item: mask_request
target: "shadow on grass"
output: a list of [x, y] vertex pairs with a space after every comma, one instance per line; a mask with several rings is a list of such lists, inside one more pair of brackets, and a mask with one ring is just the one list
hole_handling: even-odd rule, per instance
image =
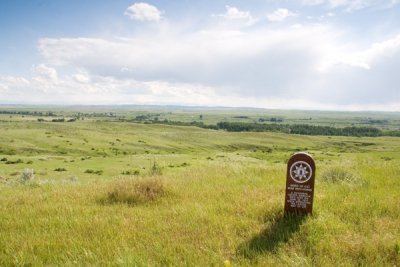
[[240, 245], [237, 250], [237, 254], [245, 257], [250, 259], [255, 258], [259, 255], [266, 253], [276, 253], [280, 245], [287, 243], [290, 239], [294, 233], [296, 233], [304, 222], [308, 216], [294, 215], [290, 215], [284, 216], [280, 211], [280, 214], [276, 216], [273, 216], [272, 221], [270, 226], [258, 234], [253, 237], [248, 241]]

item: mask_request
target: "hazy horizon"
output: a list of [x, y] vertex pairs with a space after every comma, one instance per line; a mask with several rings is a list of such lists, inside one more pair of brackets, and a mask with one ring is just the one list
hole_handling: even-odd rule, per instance
[[200, 110], [209, 111], [238, 111], [236, 112], [245, 111], [253, 111], [289, 112], [296, 111], [308, 113], [320, 112], [323, 113], [342, 113], [344, 114], [349, 113], [362, 114], [367, 113], [400, 115], [400, 111], [371, 110], [346, 110], [328, 109], [324, 109], [278, 108], [249, 107], [243, 106], [217, 106], [195, 105], [183, 105], [161, 104], [20, 104], [16, 103], [12, 104], [0, 104], [0, 108], [20, 108], [25, 109], [36, 108], [40, 109], [49, 108], [67, 108], [80, 110], [79, 108], [107, 109], [113, 111], [112, 109], [131, 109], [133, 110], [143, 108], [156, 109], [169, 109], [173, 110], [180, 109], [190, 111]]
[[193, 2], [171, 1], [87, 1], [75, 2], [55, 0], [36, 0], [32, 1], [1, 1], [0, 6], [0, 104], [76, 106], [99, 105], [115, 106], [120, 105], [249, 108], [296, 110], [353, 111], [400, 111], [399, 75], [400, 63], [400, 1], [349, 0], [255, 1], [199, 1]]

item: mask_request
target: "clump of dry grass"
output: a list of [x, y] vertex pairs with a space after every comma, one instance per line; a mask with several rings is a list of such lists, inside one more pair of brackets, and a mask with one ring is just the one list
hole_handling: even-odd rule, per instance
[[22, 183], [28, 182], [32, 182], [35, 178], [34, 170], [32, 169], [25, 169], [21, 174], [19, 178]]
[[365, 182], [359, 175], [345, 168], [335, 166], [328, 169], [321, 174], [321, 179], [326, 182], [333, 183], [338, 183], [357, 184], [364, 184]]
[[9, 181], [9, 179], [5, 177], [0, 176], [0, 185], [2, 183], [7, 184]]
[[112, 203], [141, 204], [142, 203], [153, 202], [166, 195], [166, 190], [164, 182], [160, 177], [142, 177], [140, 178], [134, 178], [119, 180], [113, 183], [112, 187], [107, 196], [107, 202]]

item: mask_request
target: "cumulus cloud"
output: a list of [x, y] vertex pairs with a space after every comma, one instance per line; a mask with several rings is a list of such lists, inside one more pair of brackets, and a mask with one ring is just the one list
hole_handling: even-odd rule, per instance
[[222, 14], [212, 15], [223, 18], [228, 21], [233, 22], [240, 22], [244, 23], [244, 25], [250, 26], [256, 23], [258, 21], [251, 15], [250, 11], [243, 11], [236, 7], [230, 6], [226, 5], [228, 6], [225, 6], [226, 10], [226, 12]]
[[108, 40], [89, 38], [81, 38], [41, 39], [39, 46], [43, 57], [51, 64], [80, 66], [94, 73], [116, 76], [123, 76], [133, 77], [140, 80], [160, 80], [202, 84], [223, 88], [230, 88], [239, 94], [243, 94], [251, 92], [264, 95], [272, 94], [285, 94], [297, 85], [297, 76], [287, 80], [289, 74], [310, 71], [318, 65], [322, 46], [331, 41], [325, 31], [329, 31], [325, 27], [315, 26], [300, 28], [289, 28], [284, 31], [264, 29], [255, 30], [250, 32], [219, 30], [213, 30], [201, 31], [188, 35], [170, 37], [165, 35], [155, 36], [143, 36], [139, 38], [116, 40]]
[[336, 50], [337, 53], [332, 54], [326, 58], [325, 65], [321, 69], [337, 67], [337, 65], [346, 65], [352, 67], [356, 67], [364, 69], [369, 70], [375, 66], [378, 61], [385, 60], [390, 61], [394, 57], [400, 53], [400, 33], [399, 35], [384, 41], [371, 44], [367, 49], [359, 50], [355, 49], [344, 51], [341, 49]]
[[226, 12], [227, 13], [219, 15], [221, 16], [228, 19], [250, 19], [251, 17], [250, 12], [248, 11], [241, 11], [236, 7], [226, 6]]
[[[400, 67], [400, 61], [392, 60], [388, 66], [380, 59], [390, 57], [395, 58], [400, 50], [398, 37], [374, 44], [366, 49], [340, 43], [340, 33], [333, 28], [325, 25], [304, 25], [300, 27], [289, 27], [280, 29], [257, 28], [252, 30], [240, 31], [210, 29], [178, 35], [154, 34], [150, 35], [146, 34], [132, 38], [115, 39], [79, 38], [41, 39], [39, 43], [40, 52], [47, 63], [57, 66], [78, 66], [95, 75], [113, 77], [117, 80], [135, 80], [146, 88], [153, 82], [152, 87], [164, 88], [173, 92], [175, 88], [181, 88], [180, 93], [173, 96], [187, 104], [189, 99], [178, 95], [196, 95], [194, 99], [201, 99], [202, 89], [207, 88], [214, 93], [204, 93], [212, 104], [216, 98], [224, 99], [224, 104], [237, 103], [235, 99], [259, 99], [253, 103], [260, 103], [262, 98], [265, 103], [291, 103], [296, 106], [302, 103], [318, 103], [328, 106], [333, 106], [337, 103], [377, 104], [389, 101], [400, 101], [398, 93], [389, 85], [387, 95], [379, 94], [379, 79], [385, 80], [387, 84], [399, 84], [395, 75], [384, 78], [385, 74]], [[189, 85], [197, 85], [198, 90], [196, 94], [186, 92], [183, 87], [194, 88]], [[76, 82], [89, 80], [75, 75]], [[149, 90], [149, 98], [157, 92]], [[292, 101], [280, 102], [280, 99], [291, 99]], [[173, 97], [163, 96], [173, 102]]]
[[286, 19], [288, 17], [295, 16], [296, 14], [292, 12], [287, 9], [283, 8], [280, 8], [267, 15], [268, 20], [276, 22], [282, 21]]
[[157, 22], [161, 20], [162, 18], [162, 12], [156, 7], [152, 5], [146, 3], [140, 2], [141, 3], [136, 3], [130, 6], [126, 9], [125, 14], [126, 15], [131, 19], [141, 21], [150, 21]]

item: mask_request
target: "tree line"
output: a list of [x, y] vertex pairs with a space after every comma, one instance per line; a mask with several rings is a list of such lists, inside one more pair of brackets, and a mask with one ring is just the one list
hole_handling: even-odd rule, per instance
[[291, 125], [287, 124], [263, 124], [251, 123], [229, 122], [220, 122], [216, 125], [219, 129], [223, 129], [232, 132], [240, 132], [244, 131], [255, 132], [280, 132], [292, 134], [309, 135], [315, 135], [338, 136], [365, 136], [372, 137], [383, 136], [384, 132], [377, 128], [373, 127], [355, 127], [353, 126], [349, 127], [339, 128], [328, 126], [323, 126], [303, 124], [295, 124]]
[[192, 126], [209, 129], [220, 130], [225, 130], [229, 132], [278, 132], [290, 134], [309, 135], [334, 136], [347, 136], [368, 137], [391, 136], [400, 136], [400, 130], [383, 131], [374, 127], [356, 127], [354, 126], [339, 128], [328, 126], [324, 126], [304, 124], [265, 124], [257, 123], [235, 122], [219, 122], [215, 125], [207, 125], [202, 122], [195, 121], [189, 122], [162, 120], [152, 121], [146, 123], [164, 124], [182, 126]]
[[23, 115], [40, 116], [56, 116], [56, 114], [52, 112], [28, 111], [22, 111], [4, 110], [0, 110], [0, 114], [17, 115]]

